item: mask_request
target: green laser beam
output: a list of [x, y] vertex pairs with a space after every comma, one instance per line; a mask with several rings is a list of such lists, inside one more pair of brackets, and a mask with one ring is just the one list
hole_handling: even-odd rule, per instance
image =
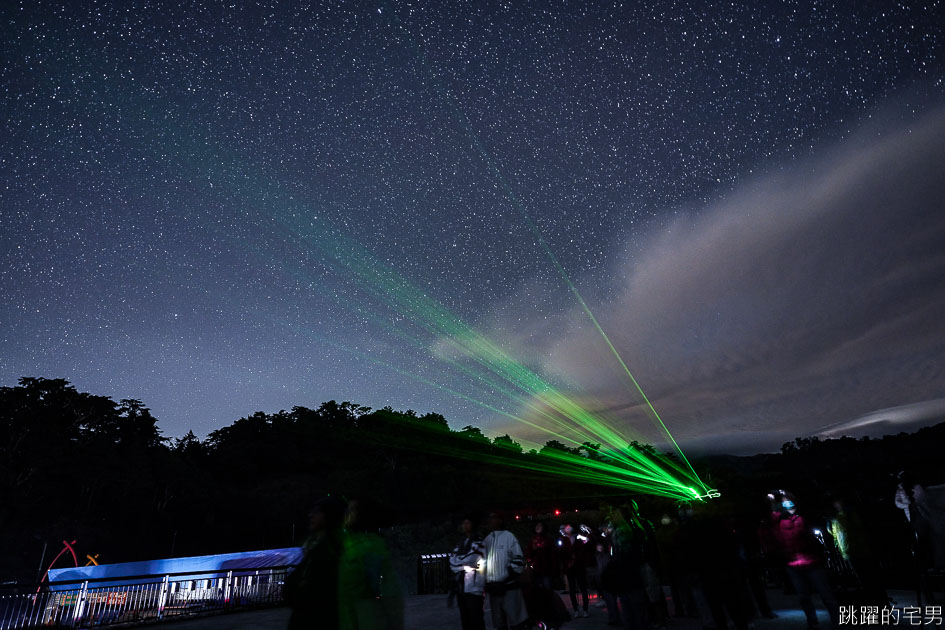
[[[422, 47], [415, 41], [410, 32], [398, 17], [395, 11], [387, 12], [414, 46], [422, 66], [426, 68], [432, 82], [449, 105], [452, 112], [466, 133], [467, 137], [475, 147], [480, 156], [502, 188], [509, 200], [519, 213], [545, 253], [578, 302], [582, 310], [586, 314], [616, 360], [664, 433], [694, 476], [698, 477], [682, 450], [667, 428], [664, 422], [591, 310], [553, 251], [490, 154], [485, 148], [462, 108], [451, 91], [442, 87], [435, 72], [430, 71]], [[699, 481], [705, 491], [709, 490]]]
[[[370, 259], [357, 243], [329, 241], [332, 246], [325, 248], [325, 239], [314, 239], [314, 244], [326, 249], [336, 263], [351, 270], [377, 298], [393, 307], [402, 309], [417, 322], [435, 335], [450, 335], [451, 344], [466, 356], [476, 359], [480, 365], [503, 377], [524, 391], [529, 392], [572, 422], [567, 424], [559, 418], [545, 414], [545, 417], [558, 421], [562, 428], [573, 430], [577, 428], [595, 428], [596, 434], [583, 433], [583, 437], [593, 438], [604, 434], [611, 442], [618, 442], [620, 437], [613, 433], [595, 417], [526, 368], [516, 362], [499, 348], [464, 324], [444, 307], [410, 286], [408, 282], [378, 261]], [[576, 440], [432, 381], [381, 361], [375, 357], [358, 352], [368, 360], [388, 367], [402, 374], [443, 390], [495, 412], [575, 444]], [[646, 477], [638, 474], [639, 479], [648, 478], [676, 488], [689, 488], [672, 479], [660, 465], [647, 457], [628, 458], [615, 451], [610, 455], [632, 469], [647, 473]], [[602, 483], [602, 476], [626, 474], [627, 468], [604, 468], [593, 474], [593, 479]], [[457, 361], [439, 357], [458, 367], [464, 367]]]
[[[618, 445], [622, 438], [603, 418], [586, 410], [578, 403], [510, 357], [500, 347], [463, 324], [443, 307], [421, 292], [408, 290], [404, 281], [393, 273], [385, 277], [377, 271], [385, 271], [374, 261], [352, 257], [344, 258], [343, 252], [334, 251], [334, 257], [341, 271], [358, 269], [361, 283], [371, 285], [365, 279], [382, 280], [374, 285], [375, 292], [394, 297], [387, 302], [390, 307], [407, 314], [411, 322], [420, 325], [428, 332], [444, 338], [448, 346], [475, 363], [483, 370], [503, 378], [530, 398], [513, 398], [541, 417], [554, 423], [563, 431], [570, 431], [591, 441], [598, 439]], [[272, 179], [224, 149], [223, 145], [194, 144], [189, 151], [178, 151], [176, 160], [183, 166], [189, 164], [199, 171], [219, 173], [222, 166], [225, 172], [218, 181], [234, 192], [250, 206], [269, 206], [274, 203], [280, 207], [264, 220], [286, 219], [287, 211], [297, 210], [296, 219], [312, 214], [307, 206], [288, 202]], [[527, 221], [576, 296], [581, 299], [579, 293], [518, 200], [466, 120], [467, 127], [483, 156], [489, 160], [490, 167]], [[614, 450], [614, 457], [623, 459], [635, 469], [655, 475], [665, 474], [658, 463], [644, 457], [626, 458]], [[163, 128], [152, 123], [161, 117], [144, 117], [138, 125], [142, 134], [163, 137]], [[338, 232], [320, 235], [328, 251], [339, 246], [351, 247]], [[517, 416], [506, 414], [511, 418], [576, 444], [576, 440]], [[461, 366], [460, 360], [452, 360], [452, 366]], [[592, 316], [587, 305], [583, 304], [587, 313]]]

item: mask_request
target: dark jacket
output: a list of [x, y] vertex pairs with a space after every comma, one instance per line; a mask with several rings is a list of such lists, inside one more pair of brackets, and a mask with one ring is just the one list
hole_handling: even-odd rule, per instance
[[565, 573], [574, 570], [583, 570], [594, 563], [594, 548], [586, 538], [582, 536], [575, 536], [573, 541], [567, 536], [562, 535], [559, 539], [559, 552], [560, 564]]
[[645, 585], [643, 578], [643, 546], [645, 542], [643, 532], [627, 524], [616, 528], [613, 535], [612, 552], [611, 560], [604, 569], [601, 576], [601, 583], [604, 590], [614, 593], [621, 594], [642, 590]]
[[288, 626], [289, 630], [334, 630], [338, 628], [338, 587], [339, 561], [342, 551], [342, 543], [340, 532], [331, 532], [305, 542], [303, 560], [286, 578], [284, 586], [284, 596], [292, 611]]
[[535, 576], [540, 577], [555, 577], [560, 571], [558, 557], [558, 551], [556, 547], [555, 542], [551, 537], [544, 534], [536, 534], [531, 540], [526, 554], [528, 563], [532, 568]]

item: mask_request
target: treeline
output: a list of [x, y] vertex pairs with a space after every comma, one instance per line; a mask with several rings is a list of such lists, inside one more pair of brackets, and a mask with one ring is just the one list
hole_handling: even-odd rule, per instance
[[[48, 543], [47, 561], [62, 547], [61, 540], [78, 540], [77, 549], [107, 562], [288, 546], [304, 540], [307, 508], [315, 496], [330, 492], [373, 499], [383, 507], [389, 524], [500, 507], [528, 507], [526, 497], [549, 505], [563, 497], [581, 497], [589, 505], [602, 490], [504, 464], [533, 457], [507, 435], [491, 440], [472, 425], [453, 432], [442, 415], [369, 409], [353, 403], [329, 401], [314, 409], [299, 407], [273, 414], [255, 413], [213, 432], [202, 442], [191, 432], [179, 439], [163, 439], [155, 419], [140, 400], [114, 400], [79, 391], [63, 379], [22, 378], [18, 386], [0, 388], [0, 576], [0, 581], [35, 579], [44, 544]], [[578, 452], [552, 440], [545, 448]]]
[[[369, 409], [350, 402], [326, 402], [316, 409], [299, 407], [273, 414], [257, 413], [211, 433], [203, 442], [190, 433], [180, 439], [163, 439], [155, 419], [141, 400], [120, 400], [79, 392], [63, 379], [23, 378], [16, 387], [0, 387], [0, 582], [36, 580], [44, 545], [48, 544], [46, 562], [68, 541], [76, 540], [79, 554], [99, 554], [99, 561], [108, 562], [290, 546], [304, 539], [307, 508], [314, 496], [330, 492], [370, 498], [382, 505], [389, 524], [443, 519], [498, 507], [532, 514], [555, 508], [593, 508], [602, 501], [622, 500], [614, 489], [588, 485], [528, 469], [530, 460], [541, 455], [525, 451], [507, 435], [491, 440], [474, 426], [452, 431], [443, 415]], [[945, 481], [938, 445], [945, 443], [945, 423], [910, 435], [891, 436], [880, 440], [797, 440], [778, 454], [747, 458], [715, 457], [693, 462], [700, 476], [723, 494], [709, 509], [748, 513], [763, 506], [762, 496], [768, 489], [789, 487], [813, 509], [827, 510], [831, 496], [839, 493], [873, 511], [876, 521], [894, 529], [897, 513], [892, 503], [894, 473], [908, 465], [925, 484]], [[673, 501], [638, 496], [644, 511], [673, 511]], [[593, 443], [572, 449], [551, 440], [544, 449], [565, 450], [588, 457], [597, 457]]]

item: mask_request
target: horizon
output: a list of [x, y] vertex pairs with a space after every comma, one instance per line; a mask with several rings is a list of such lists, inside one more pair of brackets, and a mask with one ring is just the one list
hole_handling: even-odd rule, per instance
[[[728, 451], [704, 447], [694, 444], [681, 444], [685, 452], [696, 458], [716, 456], [749, 457], [781, 453], [782, 446], [801, 438], [815, 438], [821, 441], [848, 439], [881, 439], [914, 434], [925, 428], [932, 428], [945, 423], [945, 412], [940, 412], [939, 407], [945, 408], [945, 399], [934, 402], [939, 404], [934, 407], [936, 416], [926, 415], [918, 422], [892, 422], [874, 419], [898, 410], [878, 410], [863, 417], [874, 420], [866, 423], [857, 423], [863, 418], [835, 424], [859, 429], [858, 433], [836, 435], [831, 432], [826, 432], [788, 436], [786, 432], [783, 439], [776, 449], [750, 452], [741, 447]], [[364, 408], [358, 401], [329, 399], [312, 406], [296, 405], [273, 411], [256, 410], [245, 414], [202, 435], [190, 429], [178, 435], [165, 435], [161, 425], [161, 417], [154, 416], [162, 439], [166, 444], [181, 439], [191, 432], [202, 444], [214, 432], [261, 413], [270, 416], [292, 412], [296, 407], [316, 411], [321, 405], [333, 402], [340, 404], [348, 403]], [[413, 410], [419, 418], [429, 414], [442, 415], [452, 433], [460, 433], [465, 426], [471, 426], [481, 430], [490, 441], [500, 437], [510, 437], [522, 446], [525, 452], [539, 448], [545, 444], [532, 443], [527, 446], [514, 434], [489, 431], [475, 425], [454, 426], [450, 418], [431, 409], [423, 411], [408, 406], [401, 409], [390, 407], [394, 413], [403, 414]], [[64, 380], [78, 392], [107, 398], [116, 403], [123, 399], [141, 400], [130, 396], [112, 396], [83, 391], [67, 379], [60, 379], [41, 377], [20, 377], [44, 380]], [[665, 443], [648, 443], [660, 452], [672, 452], [672, 447]], [[370, 413], [384, 410], [388, 407], [367, 407]], [[731, 443], [731, 437], [727, 436], [723, 439], [713, 440], [709, 444], [726, 441]], [[152, 411], [146, 400], [142, 400], [145, 409]], [[879, 432], [888, 430], [892, 427], [899, 428], [894, 432]], [[8, 385], [0, 385], [0, 387], [17, 387]]]
[[239, 4], [200, 12], [135, 3], [105, 7], [25, 5], [11, 15], [2, 66], [7, 133], [0, 135], [0, 294], [0, 383], [28, 374], [58, 374], [88, 391], [145, 399], [171, 434], [206, 433], [248, 409], [277, 409], [328, 398], [362, 400], [378, 408], [413, 400], [465, 424], [541, 442], [555, 432], [707, 448], [772, 449], [785, 437], [880, 425], [916, 426], [938, 415], [945, 390], [945, 211], [945, 36], [926, 6], [827, 4], [810, 13], [774, 2], [701, 8], [658, 2], [619, 7], [565, 5], [537, 13], [526, 6], [389, 6], [275, 6], [268, 12]]

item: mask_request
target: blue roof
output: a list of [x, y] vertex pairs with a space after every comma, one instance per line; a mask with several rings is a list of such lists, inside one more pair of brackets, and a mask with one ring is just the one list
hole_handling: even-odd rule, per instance
[[[298, 564], [302, 557], [302, 548], [289, 548], [200, 556], [162, 559], [91, 566], [54, 569], [49, 571], [50, 590], [63, 590], [75, 588], [75, 585], [55, 584], [59, 582], [78, 580], [106, 580], [101, 582], [95, 582], [94, 586], [143, 583], [154, 581], [150, 579], [141, 579], [140, 576], [154, 576], [158, 580], [164, 575], [175, 573], [202, 572], [189, 577], [189, 579], [205, 579], [220, 573], [236, 569], [255, 569]], [[139, 579], [122, 579], [137, 575]]]

